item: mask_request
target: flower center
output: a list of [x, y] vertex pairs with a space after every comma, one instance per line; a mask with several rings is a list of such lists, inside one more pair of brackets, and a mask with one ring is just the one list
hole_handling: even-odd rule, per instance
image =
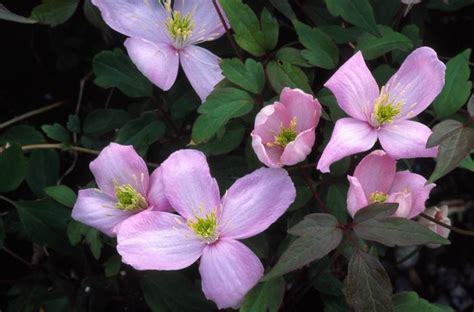
[[280, 127], [280, 131], [278, 135], [274, 137], [274, 141], [265, 144], [269, 147], [274, 147], [278, 148], [283, 149], [291, 142], [295, 140], [297, 136], [296, 125], [297, 125], [297, 121], [296, 117], [293, 117], [288, 128], [286, 128], [282, 126]]
[[218, 237], [217, 228], [217, 213], [215, 209], [214, 211], [208, 214], [204, 217], [198, 217], [196, 216], [194, 220], [188, 220], [187, 223], [188, 227], [198, 236], [203, 239], [208, 243], [212, 243], [216, 241]]
[[190, 36], [195, 26], [195, 24], [192, 18], [192, 14], [191, 12], [183, 16], [180, 11], [175, 11], [171, 9], [171, 0], [167, 0], [163, 3], [168, 15], [166, 22], [166, 26], [170, 35], [178, 47], [183, 47], [185, 43]]
[[373, 118], [375, 122], [375, 126], [378, 127], [384, 124], [391, 123], [393, 122], [395, 117], [400, 114], [403, 101], [395, 102], [394, 100], [390, 101], [390, 94], [386, 92], [382, 86], [379, 97], [375, 101], [373, 114]]
[[370, 195], [369, 200], [370, 203], [383, 203], [387, 200], [388, 196], [384, 193], [379, 191], [375, 191], [377, 192], [374, 192]]
[[118, 209], [126, 211], [131, 211], [140, 209], [141, 210], [147, 208], [147, 204], [146, 199], [129, 184], [125, 184], [127, 185], [115, 186], [115, 191], [118, 201], [115, 206]]

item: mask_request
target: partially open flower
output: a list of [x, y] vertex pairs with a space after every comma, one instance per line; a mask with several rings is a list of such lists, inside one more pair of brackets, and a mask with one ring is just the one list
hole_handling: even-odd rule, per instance
[[131, 216], [148, 209], [170, 211], [171, 207], [164, 194], [161, 178], [161, 168], [157, 168], [150, 177], [145, 163], [132, 147], [112, 143], [104, 148], [96, 159], [89, 164], [99, 188], [79, 190], [78, 198], [72, 212], [72, 218], [97, 229], [110, 236], [116, 236], [117, 226], [126, 220]]
[[[449, 210], [447, 205], [444, 205], [439, 208], [437, 207], [432, 207], [426, 210], [425, 214], [435, 219], [448, 225], [451, 225], [451, 221], [448, 216], [448, 210]], [[417, 221], [421, 224], [427, 227], [434, 232], [439, 235], [445, 238], [449, 237], [450, 229], [444, 227], [422, 217]], [[427, 247], [432, 248], [437, 248], [441, 246], [440, 244], [435, 244], [431, 243], [426, 245]]]
[[398, 203], [399, 207], [393, 216], [408, 218], [412, 218], [418, 215], [425, 210], [425, 201], [428, 199], [431, 189], [436, 185], [432, 183], [425, 186], [426, 180], [423, 176], [406, 171], [396, 172], [396, 161], [389, 156], [382, 150], [376, 150], [363, 158], [357, 166], [353, 176], [347, 176], [350, 183], [347, 199], [347, 205], [349, 213], [354, 216], [357, 211], [372, 203]]
[[266, 106], [257, 114], [255, 122], [255, 127], [252, 133], [252, 145], [255, 152], [260, 161], [269, 167], [277, 168], [286, 165], [294, 165], [304, 160], [311, 151], [315, 140], [315, 129], [319, 122], [321, 111], [321, 106], [318, 100], [298, 89], [283, 88], [279, 102]]

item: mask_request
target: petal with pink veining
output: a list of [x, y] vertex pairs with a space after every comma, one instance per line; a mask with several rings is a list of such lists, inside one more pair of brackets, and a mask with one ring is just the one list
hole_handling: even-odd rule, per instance
[[284, 165], [280, 162], [280, 158], [283, 152], [281, 149], [264, 146], [264, 144], [261, 137], [253, 132], [251, 133], [252, 141], [252, 147], [259, 160], [268, 167], [273, 168], [280, 168]]
[[386, 201], [388, 203], [398, 203], [398, 208], [394, 214], [392, 215], [395, 217], [409, 218], [409, 216], [411, 212], [413, 200], [412, 197], [412, 193], [398, 192], [396, 193], [390, 193]]
[[340, 107], [349, 115], [354, 118], [361, 120], [369, 120], [371, 114], [373, 110], [374, 101], [379, 96], [379, 89], [375, 80], [364, 61], [362, 53], [359, 51], [341, 66], [325, 84], [324, 86], [330, 89], [334, 94]]
[[237, 180], [226, 193], [223, 198], [223, 206], [219, 226], [221, 237], [228, 237], [236, 239], [241, 239], [251, 237], [265, 230], [281, 216], [294, 201], [296, 194], [295, 188], [291, 179], [286, 171], [282, 169], [268, 168], [261, 168]]
[[285, 87], [282, 91], [280, 97], [280, 101], [286, 108], [290, 119], [296, 116], [296, 129], [298, 132], [302, 132], [311, 128], [316, 128], [319, 122], [320, 117], [321, 113], [321, 106], [318, 100], [298, 89], [292, 89]]
[[186, 220], [178, 215], [165, 212], [147, 210], [136, 215], [128, 219], [120, 225], [117, 235], [117, 250], [122, 257], [122, 261], [132, 266], [138, 270], [177, 270], [188, 267], [192, 264], [200, 257], [205, 246], [205, 242], [196, 237], [186, 224]]
[[162, 171], [161, 167], [156, 168], [150, 177], [150, 185], [147, 197], [149, 205], [153, 207], [153, 210], [166, 211], [171, 211], [173, 210], [165, 194], [164, 187], [162, 179]]
[[281, 156], [281, 163], [287, 166], [291, 166], [303, 161], [311, 152], [313, 146], [315, 141], [315, 128], [310, 128], [297, 135], [295, 140], [289, 143], [285, 148]]
[[357, 178], [351, 176], [347, 176], [350, 184], [347, 196], [347, 207], [348, 211], [353, 218], [357, 212], [368, 205], [368, 201], [363, 189], [360, 183]]
[[237, 309], [240, 305], [244, 297], [257, 283], [263, 275], [264, 270], [263, 266], [257, 256], [247, 247], [243, 244], [233, 239], [221, 239], [214, 244], [206, 246], [202, 254], [199, 269], [201, 275], [203, 292], [207, 298], [215, 302], [219, 309], [232, 308]]
[[325, 148], [317, 165], [317, 168], [322, 172], [328, 172], [331, 164], [347, 156], [369, 150], [375, 143], [377, 139], [377, 133], [367, 122], [358, 120], [353, 118], [341, 118], [336, 123], [332, 135], [329, 142]]

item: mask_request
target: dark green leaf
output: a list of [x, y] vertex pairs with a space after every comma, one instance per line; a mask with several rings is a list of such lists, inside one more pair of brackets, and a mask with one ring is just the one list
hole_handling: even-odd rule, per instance
[[433, 103], [433, 107], [437, 116], [440, 118], [445, 118], [457, 112], [466, 102], [471, 94], [472, 82], [469, 80], [470, 72], [469, 62], [471, 51], [472, 50], [468, 49], [447, 61], [446, 67], [445, 84], [440, 94]]
[[343, 237], [342, 232], [337, 226], [337, 220], [332, 216], [328, 214], [315, 213], [305, 216], [304, 220], [299, 223], [289, 230], [288, 233], [300, 236], [287, 248], [271, 271], [264, 276], [263, 280], [269, 280], [273, 278], [284, 274], [304, 266], [315, 260], [322, 258], [339, 245]]
[[0, 146], [7, 144], [5, 143], [24, 145], [34, 144], [41, 143], [45, 142], [44, 138], [41, 132], [37, 131], [33, 127], [25, 125], [18, 125], [8, 129], [0, 135]]
[[73, 190], [72, 190], [67, 186], [63, 185], [59, 185], [57, 186], [53, 186], [45, 188], [45, 193], [50, 197], [64, 206], [72, 208], [74, 205], [76, 201], [76, 195]]
[[100, 234], [100, 232], [94, 229], [90, 228], [89, 229], [85, 236], [86, 241], [89, 245], [90, 250], [93, 255], [95, 259], [99, 259], [101, 254], [101, 252], [103, 245], [102, 240]]
[[264, 45], [266, 50], [269, 51], [273, 50], [276, 46], [278, 42], [279, 32], [279, 26], [278, 22], [270, 13], [265, 7], [262, 11], [260, 20], [261, 26], [262, 31], [264, 36]]
[[322, 31], [328, 35], [338, 44], [345, 44], [351, 42], [355, 42], [359, 36], [363, 33], [363, 30], [357, 27], [353, 27], [345, 28], [341, 26], [335, 25], [322, 25], [317, 28]]
[[357, 49], [361, 50], [366, 60], [371, 60], [381, 56], [388, 52], [396, 49], [404, 51], [410, 50], [413, 46], [413, 44], [411, 40], [403, 34], [393, 31], [390, 27], [386, 26], [379, 25], [378, 27], [381, 37], [378, 37], [368, 33], [365, 33], [359, 37], [357, 44]]
[[112, 255], [104, 264], [105, 272], [105, 276], [108, 277], [116, 276], [119, 273], [121, 265], [121, 257], [118, 255]]
[[306, 185], [302, 185], [304, 186], [298, 186], [296, 187], [297, 195], [295, 201], [291, 205], [289, 209], [289, 211], [295, 210], [305, 206], [304, 205], [310, 200], [312, 196], [311, 192]]
[[341, 16], [345, 20], [369, 32], [374, 35], [380, 35], [379, 31], [377, 28], [374, 16], [373, 10], [368, 0], [326, 0], [326, 5], [333, 16]]
[[42, 24], [49, 24], [52, 28], [65, 22], [73, 15], [76, 10], [80, 0], [43, 0], [41, 4], [35, 7], [32, 12], [30, 18], [37, 21]]
[[285, 47], [277, 51], [276, 56], [275, 56], [277, 60], [284, 61], [291, 64], [303, 67], [312, 67], [312, 65], [307, 62], [303, 57], [301, 54], [302, 51], [294, 48], [289, 47]]
[[308, 93], [312, 93], [311, 88], [309, 84], [308, 78], [305, 74], [300, 68], [289, 63], [285, 61], [270, 61], [267, 65], [266, 69], [268, 78], [272, 87], [275, 92], [279, 94], [284, 87], [298, 88]]
[[103, 51], [96, 55], [93, 60], [93, 69], [96, 77], [95, 82], [99, 87], [108, 88], [116, 87], [129, 97], [147, 97], [152, 95], [152, 85], [141, 73], [131, 61], [128, 56], [123, 53], [121, 49], [115, 49], [112, 51]]
[[343, 290], [347, 301], [352, 308], [357, 312], [367, 311], [382, 312], [390, 312], [394, 310], [391, 298], [392, 292], [392, 286], [389, 278], [385, 270], [378, 260], [378, 259], [368, 254], [361, 251], [353, 252], [348, 268], [348, 273], [344, 282], [344, 286]]
[[345, 184], [333, 184], [329, 186], [327, 195], [326, 200], [327, 206], [331, 213], [336, 217], [339, 222], [344, 223], [346, 222], [348, 217], [346, 200], [347, 196], [347, 192], [348, 188]]
[[130, 114], [126, 111], [114, 109], [99, 109], [94, 111], [87, 115], [84, 122], [83, 126], [83, 130], [85, 134], [96, 135], [101, 135], [106, 133], [117, 129], [124, 125], [130, 118]]
[[388, 80], [395, 74], [396, 70], [396, 69], [387, 64], [383, 64], [377, 67], [376, 67], [374, 71], [373, 70], [373, 75], [379, 85], [385, 85]]
[[51, 186], [56, 184], [59, 178], [59, 157], [56, 151], [52, 150], [36, 150], [30, 153], [29, 161], [28, 172], [27, 171], [26, 181], [31, 190], [39, 197], [41, 197], [45, 195], [44, 189], [48, 186]]
[[402, 4], [401, 1], [395, 0], [369, 0], [373, 9], [375, 18], [378, 24], [383, 24], [390, 25], [393, 21]]
[[427, 148], [431, 148], [440, 145], [444, 141], [449, 139], [456, 134], [456, 130], [457, 131], [463, 127], [462, 123], [456, 120], [447, 119], [441, 122], [434, 126], [432, 130], [433, 132], [429, 138], [426, 145]]
[[15, 190], [22, 182], [25, 178], [27, 170], [28, 164], [26, 159], [23, 154], [22, 149], [18, 146], [15, 145], [8, 148], [0, 153], [0, 193], [6, 193]]
[[429, 302], [422, 298], [420, 298], [416, 292], [410, 291], [412, 292], [404, 292], [396, 294], [392, 298], [395, 310], [395, 312], [414, 312], [412, 311], [421, 312], [444, 312], [455, 311], [449, 307], [445, 306], [441, 306], [429, 303]]
[[79, 117], [76, 115], [70, 114], [68, 117], [68, 121], [66, 125], [68, 130], [74, 133], [79, 133], [81, 129], [81, 126]]
[[379, 220], [390, 216], [394, 214], [398, 207], [398, 203], [373, 203], [357, 211], [354, 217], [354, 223], [362, 223], [369, 220], [374, 219]]
[[311, 64], [325, 69], [332, 69], [338, 64], [338, 49], [336, 45], [327, 34], [316, 28], [312, 28], [298, 21], [294, 21], [295, 29], [298, 35], [299, 41], [308, 49], [301, 52], [302, 56]]
[[245, 297], [244, 301], [241, 306], [239, 312], [252, 312], [257, 311], [274, 312], [278, 312], [281, 303], [285, 292], [285, 281], [281, 276], [276, 278], [262, 283], [257, 284]]
[[66, 128], [65, 128], [61, 125], [57, 123], [56, 123], [52, 125], [44, 125], [41, 127], [43, 131], [50, 139], [66, 144], [70, 143], [71, 138], [69, 133]]
[[27, 18], [16, 14], [10, 11], [2, 4], [0, 4], [0, 19], [20, 23], [30, 24], [37, 23], [37, 21], [32, 19]]
[[246, 90], [251, 92], [255, 94], [259, 94], [262, 90], [265, 84], [265, 77], [263, 67], [261, 63], [259, 63], [252, 59], [247, 59], [244, 65], [237, 57], [232, 59], [224, 59], [220, 64], [223, 71], [224, 76], [230, 81]]
[[290, 20], [296, 19], [296, 15], [291, 6], [288, 0], [270, 0], [270, 3], [281, 13]]
[[196, 149], [200, 150], [209, 156], [214, 155], [219, 155], [226, 154], [237, 148], [241, 143], [244, 137], [245, 133], [245, 127], [240, 124], [230, 124], [226, 126], [225, 132], [222, 137], [216, 137], [210, 141], [206, 143], [195, 146]]

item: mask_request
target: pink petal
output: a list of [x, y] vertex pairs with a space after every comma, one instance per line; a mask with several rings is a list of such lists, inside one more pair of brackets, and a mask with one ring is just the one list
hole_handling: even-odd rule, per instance
[[428, 47], [422, 47], [413, 51], [405, 60], [399, 69], [386, 84], [386, 90], [390, 95], [390, 101], [398, 102], [402, 100], [402, 106], [401, 119], [411, 119], [427, 108], [441, 91], [444, 85], [445, 69], [445, 65], [439, 60], [435, 51]]
[[425, 146], [428, 139], [432, 132], [428, 127], [421, 123], [407, 120], [399, 120], [389, 124], [387, 124], [381, 127], [379, 131], [379, 139], [383, 148], [392, 158], [399, 159], [426, 157], [435, 157], [437, 154], [437, 147], [427, 149]]
[[116, 199], [104, 193], [97, 189], [85, 189], [83, 190], [79, 190], [77, 200], [73, 208], [72, 214], [72, 218], [77, 221], [95, 228], [109, 236], [115, 236], [115, 232], [114, 228], [122, 222], [134, 214], [133, 212], [128, 212], [120, 210], [115, 207]]
[[203, 217], [211, 212], [216, 208], [219, 212], [221, 206], [219, 190], [216, 180], [211, 176], [208, 164], [205, 156], [202, 152], [194, 150], [180, 150], [170, 155], [169, 158], [162, 163], [162, 178], [166, 195], [173, 208], [186, 219], [192, 219], [197, 216]]
[[251, 237], [265, 230], [281, 216], [295, 199], [296, 193], [295, 188], [291, 179], [288, 175], [287, 171], [280, 169], [261, 168], [237, 180], [226, 193], [223, 198], [223, 207], [219, 226], [221, 237], [240, 239]]
[[402, 192], [399, 192], [390, 194], [386, 201], [388, 203], [398, 203], [398, 208], [394, 214], [393, 216], [398, 217], [409, 218], [412, 209], [412, 205], [413, 201], [412, 196], [410, 193]]
[[183, 69], [192, 86], [203, 102], [212, 91], [217, 83], [219, 83], [224, 77], [219, 66], [220, 59], [218, 57], [207, 50], [196, 46], [191, 45], [184, 48], [180, 53], [180, 58]]
[[145, 39], [152, 42], [159, 43], [168, 43], [169, 39], [165, 25], [166, 17], [166, 13], [159, 1], [129, 0], [92, 0], [92, 3], [99, 8], [105, 21], [111, 28], [129, 37]]
[[115, 185], [124, 185], [128, 184], [145, 197], [147, 193], [149, 184], [149, 173], [145, 162], [136, 152], [132, 146], [126, 146], [114, 143], [111, 143], [103, 149], [95, 160], [91, 162], [89, 166], [95, 178], [98, 187], [104, 192], [115, 197]]
[[264, 145], [260, 136], [253, 132], [251, 133], [252, 141], [252, 147], [259, 160], [268, 167], [273, 168], [280, 168], [284, 165], [280, 162], [280, 158], [283, 151], [280, 149], [274, 148], [270, 148]]
[[281, 163], [287, 166], [294, 165], [302, 161], [310, 154], [315, 141], [315, 128], [310, 128], [305, 131], [299, 134], [294, 141], [290, 142], [285, 148], [281, 157]]
[[255, 127], [252, 133], [261, 137], [264, 144], [275, 141], [275, 136], [279, 134], [281, 127], [288, 127], [290, 123], [291, 118], [289, 116], [287, 108], [283, 104], [279, 102], [275, 102], [274, 104], [268, 105], [263, 107], [256, 116], [255, 123]]
[[173, 210], [168, 200], [165, 195], [163, 182], [162, 181], [162, 171], [161, 166], [154, 170], [154, 171], [150, 177], [150, 186], [147, 197], [149, 205], [153, 207], [153, 210], [166, 211], [170, 212]]
[[412, 218], [418, 215], [425, 210], [425, 203], [428, 198], [431, 191], [436, 185], [432, 183], [427, 185], [426, 184], [427, 180], [420, 175], [406, 171], [397, 172], [394, 179], [390, 192], [410, 192], [412, 196], [413, 203], [408, 218]]
[[150, 41], [132, 38], [128, 38], [124, 44], [132, 61], [137, 67], [147, 78], [164, 91], [169, 90], [176, 80], [179, 66], [179, 54], [175, 48], [168, 44], [156, 44]]
[[357, 212], [368, 205], [368, 201], [363, 189], [358, 179], [349, 175], [348, 178], [350, 184], [347, 197], [347, 207], [348, 211], [353, 218]]
[[340, 107], [349, 115], [354, 118], [361, 120], [368, 120], [373, 110], [374, 101], [379, 96], [379, 89], [375, 80], [366, 65], [361, 52], [359, 51], [341, 66], [325, 84], [324, 86], [330, 89], [334, 94]]
[[286, 108], [288, 112], [288, 116], [290, 120], [295, 117], [297, 121], [296, 127], [298, 132], [302, 132], [311, 128], [316, 128], [319, 122], [320, 117], [321, 113], [321, 106], [318, 100], [314, 99], [311, 95], [307, 94], [302, 91], [298, 89], [292, 89], [285, 87], [282, 91], [280, 97], [280, 101]]
[[176, 270], [188, 267], [192, 264], [201, 256], [205, 243], [195, 236], [186, 224], [186, 220], [177, 215], [164, 212], [147, 210], [132, 217], [120, 225], [117, 236], [117, 249], [122, 258], [123, 262], [128, 264], [139, 270]]
[[[192, 44], [207, 41], [215, 40], [225, 33], [225, 29], [212, 2], [208, 0], [176, 0], [174, 6], [174, 10], [179, 11], [184, 15], [188, 14], [190, 11], [192, 14], [192, 18], [195, 23], [195, 27], [192, 32], [190, 37], [188, 40], [188, 44]], [[221, 7], [220, 10], [229, 27], [229, 24], [224, 12]], [[216, 3], [220, 6], [219, 2], [217, 0]]]
[[396, 170], [396, 161], [389, 156], [382, 150], [376, 150], [366, 156], [360, 161], [355, 170], [354, 175], [357, 178], [361, 185], [367, 198], [370, 198], [371, 194], [378, 191], [387, 194], [392, 184]]
[[377, 139], [377, 133], [367, 122], [358, 120], [353, 118], [341, 118], [336, 123], [332, 135], [329, 142], [325, 148], [317, 165], [317, 169], [324, 173], [330, 171], [329, 168], [331, 164], [347, 156], [369, 150], [375, 143]]
[[202, 278], [202, 288], [206, 297], [216, 303], [219, 309], [232, 308], [237, 309], [240, 305], [247, 292], [254, 287], [263, 275], [264, 270], [263, 266], [258, 258], [251, 250], [241, 243], [232, 239], [221, 239], [214, 244], [206, 246], [204, 250], [201, 258], [199, 270]]

